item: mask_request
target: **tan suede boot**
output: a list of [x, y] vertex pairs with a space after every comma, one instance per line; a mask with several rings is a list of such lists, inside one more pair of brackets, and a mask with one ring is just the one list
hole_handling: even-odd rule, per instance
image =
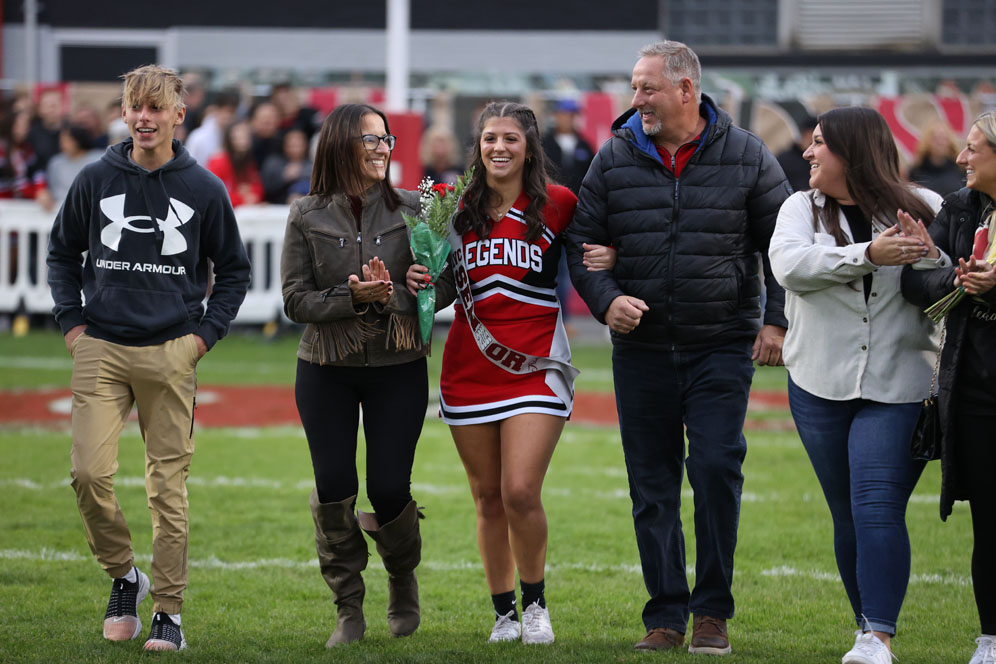
[[417, 578], [414, 570], [421, 560], [421, 539], [418, 520], [423, 517], [412, 500], [395, 519], [384, 525], [379, 524], [375, 515], [358, 511], [358, 519], [361, 527], [376, 543], [378, 552], [382, 557], [385, 569], [388, 573], [389, 602], [387, 612], [389, 629], [394, 637], [408, 636], [416, 630], [420, 623], [420, 613]]
[[359, 528], [355, 513], [355, 496], [337, 503], [320, 503], [316, 490], [312, 490], [309, 500], [316, 529], [316, 545], [322, 576], [334, 594], [337, 607], [337, 626], [325, 646], [330, 648], [336, 645], [349, 643], [363, 638], [366, 626], [362, 609], [365, 588], [361, 573], [366, 567], [369, 554], [365, 540]]

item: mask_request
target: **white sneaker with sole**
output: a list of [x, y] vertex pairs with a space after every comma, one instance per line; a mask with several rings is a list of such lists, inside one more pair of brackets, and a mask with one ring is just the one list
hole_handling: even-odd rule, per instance
[[976, 639], [977, 649], [969, 664], [996, 664], [996, 637], [984, 635]]
[[114, 579], [103, 625], [103, 634], [106, 639], [114, 641], [122, 641], [134, 639], [141, 633], [142, 624], [137, 612], [138, 605], [142, 602], [149, 592], [150, 584], [148, 577], [142, 571], [135, 567], [137, 578], [135, 582], [128, 582], [124, 578]]
[[524, 609], [522, 620], [522, 641], [526, 644], [550, 644], [554, 642], [554, 634], [548, 610], [538, 604], [538, 600]]
[[149, 637], [144, 646], [145, 651], [177, 651], [187, 649], [187, 644], [180, 625], [173, 622], [169, 615], [164, 612], [158, 612], [154, 614]]
[[842, 664], [891, 664], [894, 656], [886, 645], [871, 632], [863, 632], [858, 630], [854, 647], [842, 657]]
[[521, 632], [521, 627], [515, 615], [515, 611], [513, 610], [505, 614], [498, 617], [493, 627], [492, 632], [488, 640], [489, 643], [493, 643], [513, 641], [519, 640]]

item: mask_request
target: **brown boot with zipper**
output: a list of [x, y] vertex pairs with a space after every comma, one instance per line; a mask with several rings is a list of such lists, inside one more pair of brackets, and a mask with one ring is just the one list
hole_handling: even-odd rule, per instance
[[425, 517], [419, 512], [415, 501], [411, 501], [396, 518], [384, 525], [380, 525], [375, 515], [358, 510], [358, 520], [361, 527], [376, 543], [378, 552], [382, 558], [388, 575], [389, 600], [387, 613], [390, 632], [395, 637], [408, 636], [416, 630], [420, 623], [420, 613], [417, 578], [414, 570], [421, 560], [421, 539], [418, 520]]
[[355, 512], [356, 495], [336, 503], [320, 503], [317, 494], [317, 490], [312, 490], [309, 500], [316, 529], [316, 545], [322, 576], [334, 594], [337, 607], [337, 626], [326, 644], [327, 648], [356, 641], [363, 637], [366, 625], [362, 610], [365, 588], [361, 573], [366, 568], [368, 556], [367, 544], [360, 530]]

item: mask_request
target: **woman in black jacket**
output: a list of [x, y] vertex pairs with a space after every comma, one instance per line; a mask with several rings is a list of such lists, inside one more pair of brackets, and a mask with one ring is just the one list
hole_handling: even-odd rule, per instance
[[967, 187], [947, 197], [943, 208], [928, 230], [937, 248], [959, 263], [955, 266], [930, 270], [903, 270], [902, 295], [918, 306], [927, 307], [960, 286], [967, 294], [947, 316], [946, 341], [942, 353], [939, 377], [939, 405], [943, 431], [942, 460], [941, 519], [951, 514], [953, 500], [969, 500], [974, 532], [972, 575], [982, 635], [970, 664], [996, 664], [996, 567], [992, 563], [992, 552], [996, 547], [996, 493], [992, 489], [992, 470], [996, 465], [996, 390], [996, 355], [990, 347], [996, 345], [996, 225], [996, 114], [989, 112], [978, 117], [967, 137], [967, 147], [958, 155], [958, 164], [967, 170]]

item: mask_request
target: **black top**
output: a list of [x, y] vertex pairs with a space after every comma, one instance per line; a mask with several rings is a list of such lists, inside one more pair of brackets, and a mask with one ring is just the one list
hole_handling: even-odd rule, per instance
[[966, 414], [992, 415], [994, 404], [993, 387], [996, 383], [996, 355], [993, 344], [996, 344], [996, 311], [984, 300], [970, 296], [959, 306], [968, 308], [964, 351], [959, 365], [959, 380], [956, 391], [962, 413]]
[[591, 146], [579, 133], [575, 132], [576, 144], [571, 153], [565, 154], [557, 140], [553, 131], [543, 137], [542, 145], [550, 163], [553, 179], [568, 187], [576, 196], [579, 192], [581, 184], [594, 156], [594, 152]]
[[776, 158], [778, 162], [781, 166], [794, 192], [795, 191], [806, 191], [810, 189], [809, 183], [810, 173], [810, 163], [803, 157], [804, 151], [794, 144], [793, 146], [778, 154]]
[[[858, 206], [854, 205], [841, 205], [840, 207], [844, 214], [850, 228], [853, 240], [855, 244], [872, 241], [872, 230], [870, 224]], [[863, 276], [864, 296], [867, 304], [871, 292], [873, 277], [872, 272]]]
[[965, 178], [963, 172], [953, 160], [947, 160], [940, 166], [934, 165], [929, 159], [911, 169], [909, 179], [944, 196], [957, 191], [963, 187]]

